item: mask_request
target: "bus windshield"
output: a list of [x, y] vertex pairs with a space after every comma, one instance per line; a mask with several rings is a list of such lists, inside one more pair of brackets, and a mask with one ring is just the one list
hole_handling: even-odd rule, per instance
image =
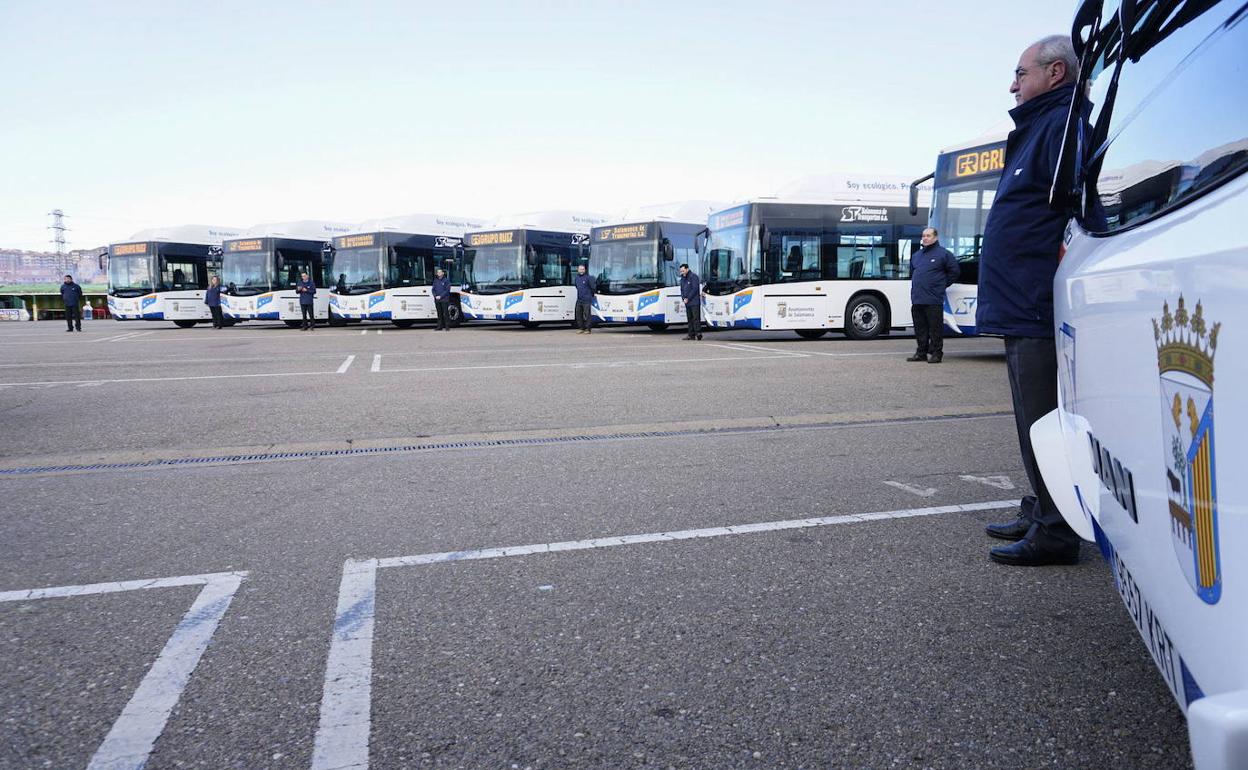
[[272, 278], [272, 258], [269, 252], [262, 251], [258, 252], [228, 252], [224, 254], [222, 262], [223, 283], [231, 293], [241, 296], [255, 295], [269, 290]]
[[709, 294], [728, 294], [744, 288], [749, 285], [751, 262], [748, 251], [751, 240], [749, 227], [744, 224], [712, 231], [709, 236], [703, 261], [703, 273], [701, 277]]
[[935, 189], [930, 223], [937, 229], [940, 244], [954, 253], [962, 267], [961, 283], [977, 283], [978, 268], [985, 224], [995, 193], [999, 177], [993, 176]]
[[479, 247], [465, 251], [464, 256], [465, 279], [470, 291], [485, 294], [504, 293], [522, 288], [521, 278], [523, 269], [522, 251], [520, 245], [493, 245]]
[[660, 274], [657, 238], [597, 243], [591, 247], [588, 272], [596, 278], [598, 292], [606, 294], [625, 294], [646, 291], [663, 285]]
[[382, 249], [378, 247], [340, 249], [334, 252], [329, 271], [334, 286], [333, 290], [339, 294], [361, 294], [377, 291], [383, 288], [382, 279]]
[[153, 256], [135, 255], [133, 256], [111, 256], [108, 261], [108, 275], [111, 293], [116, 296], [136, 296], [153, 290], [155, 273]]

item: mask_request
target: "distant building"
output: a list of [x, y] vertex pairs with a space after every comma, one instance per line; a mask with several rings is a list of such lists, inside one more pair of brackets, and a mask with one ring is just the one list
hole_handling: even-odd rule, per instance
[[72, 274], [77, 282], [84, 284], [107, 282], [107, 257], [99, 256], [107, 250], [103, 247], [92, 249], [74, 250], [62, 255], [51, 252], [40, 252], [0, 248], [0, 284], [5, 286], [59, 282], [65, 273]]

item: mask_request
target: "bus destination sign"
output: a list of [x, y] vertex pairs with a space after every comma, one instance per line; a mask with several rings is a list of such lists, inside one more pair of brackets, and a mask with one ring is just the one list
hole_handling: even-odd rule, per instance
[[132, 255], [146, 255], [148, 250], [146, 241], [143, 243], [133, 243], [116, 245], [112, 247], [112, 254], [115, 256]]
[[372, 234], [356, 235], [338, 237], [334, 239], [334, 245], [336, 249], [344, 249], [370, 247], [376, 245], [376, 236]]
[[512, 230], [500, 231], [470, 234], [467, 238], [467, 245], [470, 247], [477, 247], [495, 245], [510, 245], [518, 242], [517, 235], [518, 231]]
[[225, 244], [227, 252], [240, 252], [261, 251], [263, 248], [263, 239], [249, 239], [245, 240], [229, 241]]
[[597, 228], [593, 228], [593, 242], [604, 242], [648, 238], [650, 234], [650, 224], [642, 223]]

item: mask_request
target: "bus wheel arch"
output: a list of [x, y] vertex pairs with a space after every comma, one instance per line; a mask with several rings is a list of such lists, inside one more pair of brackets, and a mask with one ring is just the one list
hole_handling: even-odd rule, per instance
[[861, 340], [873, 339], [883, 334], [889, 328], [891, 321], [888, 312], [888, 302], [884, 296], [876, 292], [864, 291], [854, 295], [849, 301], [845, 309], [844, 332], [850, 339]]
[[822, 338], [827, 333], [828, 329], [799, 329], [795, 331], [798, 336], [804, 339], [811, 340]]
[[658, 332], [665, 332], [669, 328], [669, 324], [664, 322], [648, 323], [647, 326], [651, 331]]
[[173, 322], [177, 327], [182, 328], [190, 328], [194, 327], [198, 322], [194, 320], [174, 320]]

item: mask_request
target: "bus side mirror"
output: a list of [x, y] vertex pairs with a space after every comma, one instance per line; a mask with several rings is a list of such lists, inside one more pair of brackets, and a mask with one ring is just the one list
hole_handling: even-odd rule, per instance
[[526, 256], [527, 264], [532, 265], [537, 264], [537, 251], [535, 247], [530, 245], [526, 250]]
[[661, 243], [661, 249], [662, 259], [665, 261], [674, 261], [674, 249], [670, 239], [664, 238]]
[[770, 234], [765, 225], [761, 224], [759, 226], [759, 242], [762, 253], [767, 253], [770, 248]]
[[920, 185], [930, 180], [934, 179], [935, 172], [918, 179], [914, 180], [909, 187], [909, 212], [911, 216], [917, 216], [918, 212], [918, 194]]
[[695, 253], [701, 255], [703, 252], [709, 239], [710, 232], [709, 228], [704, 228], [695, 235], [694, 239]]

